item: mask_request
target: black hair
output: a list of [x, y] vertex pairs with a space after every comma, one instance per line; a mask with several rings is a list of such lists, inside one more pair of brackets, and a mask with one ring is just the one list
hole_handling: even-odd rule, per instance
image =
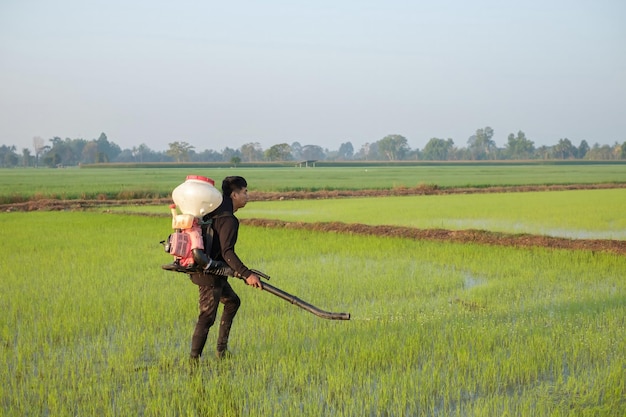
[[222, 186], [222, 191], [224, 196], [230, 196], [233, 191], [238, 191], [242, 189], [247, 187], [247, 182], [243, 177], [239, 176], [229, 176], [223, 179]]

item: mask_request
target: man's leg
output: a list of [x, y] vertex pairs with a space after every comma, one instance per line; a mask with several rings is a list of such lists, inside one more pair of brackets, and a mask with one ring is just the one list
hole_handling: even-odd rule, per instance
[[222, 296], [222, 286], [218, 285], [206, 286], [199, 286], [199, 315], [192, 338], [191, 351], [191, 358], [200, 358], [207, 338], [210, 327], [214, 324], [220, 299]]
[[233, 320], [241, 303], [240, 299], [227, 281], [225, 283], [222, 289], [220, 302], [224, 303], [224, 307], [220, 323], [217, 345], [217, 357], [223, 357], [227, 349], [229, 335]]

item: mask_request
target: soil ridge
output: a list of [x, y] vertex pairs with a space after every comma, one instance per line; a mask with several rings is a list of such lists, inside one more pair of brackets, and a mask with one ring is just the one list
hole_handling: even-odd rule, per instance
[[[242, 219], [241, 223], [258, 227], [298, 229], [339, 233], [409, 238], [419, 240], [428, 240], [519, 247], [539, 247], [612, 253], [626, 256], [626, 240], [596, 239], [574, 239], [528, 234], [512, 234], [471, 229], [463, 230], [429, 229], [418, 229], [409, 227], [382, 225], [350, 224], [338, 222], [291, 222], [267, 219]], [[267, 201], [297, 199], [322, 199], [395, 196], [459, 194], [555, 191], [569, 190], [626, 188], [626, 183], [607, 183], [601, 184], [539, 185], [484, 187], [468, 187], [440, 188], [435, 186], [422, 185], [410, 188], [400, 187], [389, 189], [361, 190], [333, 190], [270, 192], [250, 192], [250, 201]], [[172, 203], [170, 197], [157, 199], [135, 199], [131, 200], [81, 199], [70, 200], [40, 199], [0, 205], [0, 212], [25, 211], [52, 211], [67, 210], [78, 211], [102, 208], [111, 213], [150, 216], [169, 217], [170, 213], [154, 214], [131, 212], [109, 211], [106, 207], [137, 205], [162, 205], [167, 206]]]

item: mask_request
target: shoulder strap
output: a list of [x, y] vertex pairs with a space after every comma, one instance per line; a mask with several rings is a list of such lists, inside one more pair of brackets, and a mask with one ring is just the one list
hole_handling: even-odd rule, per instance
[[201, 228], [204, 247], [204, 251], [207, 256], [210, 257], [212, 244], [213, 240], [213, 227], [212, 229], [213, 217], [204, 219], [201, 223]]
[[214, 219], [232, 214], [227, 211], [214, 215], [208, 216], [203, 217], [202, 221], [200, 222], [201, 226], [205, 254], [209, 257], [211, 256], [211, 252], [213, 240], [214, 232], [213, 225]]

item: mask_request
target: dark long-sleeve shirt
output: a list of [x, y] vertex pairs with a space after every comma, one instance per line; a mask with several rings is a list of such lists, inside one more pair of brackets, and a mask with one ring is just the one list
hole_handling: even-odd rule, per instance
[[225, 197], [222, 203], [215, 212], [216, 213], [213, 217], [213, 240], [211, 245], [210, 258], [216, 260], [226, 262], [236, 273], [245, 278], [246, 278], [252, 273], [249, 269], [238, 256], [235, 250], [235, 246], [238, 238], [239, 220], [234, 216], [232, 201], [229, 197]]
[[[207, 222], [209, 217], [213, 219], [208, 232], [212, 233], [212, 239], [210, 243], [205, 240], [205, 253], [213, 260], [226, 262], [239, 276], [246, 278], [250, 276], [252, 272], [241, 260], [235, 252], [235, 246], [238, 238], [239, 220], [234, 216], [232, 200], [230, 197], [224, 197], [222, 204], [212, 213], [204, 218]], [[191, 281], [197, 285], [204, 286], [211, 286], [215, 285], [215, 279], [228, 279], [224, 276], [207, 274], [199, 272], [190, 275]], [[207, 233], [207, 237], [211, 235]]]

